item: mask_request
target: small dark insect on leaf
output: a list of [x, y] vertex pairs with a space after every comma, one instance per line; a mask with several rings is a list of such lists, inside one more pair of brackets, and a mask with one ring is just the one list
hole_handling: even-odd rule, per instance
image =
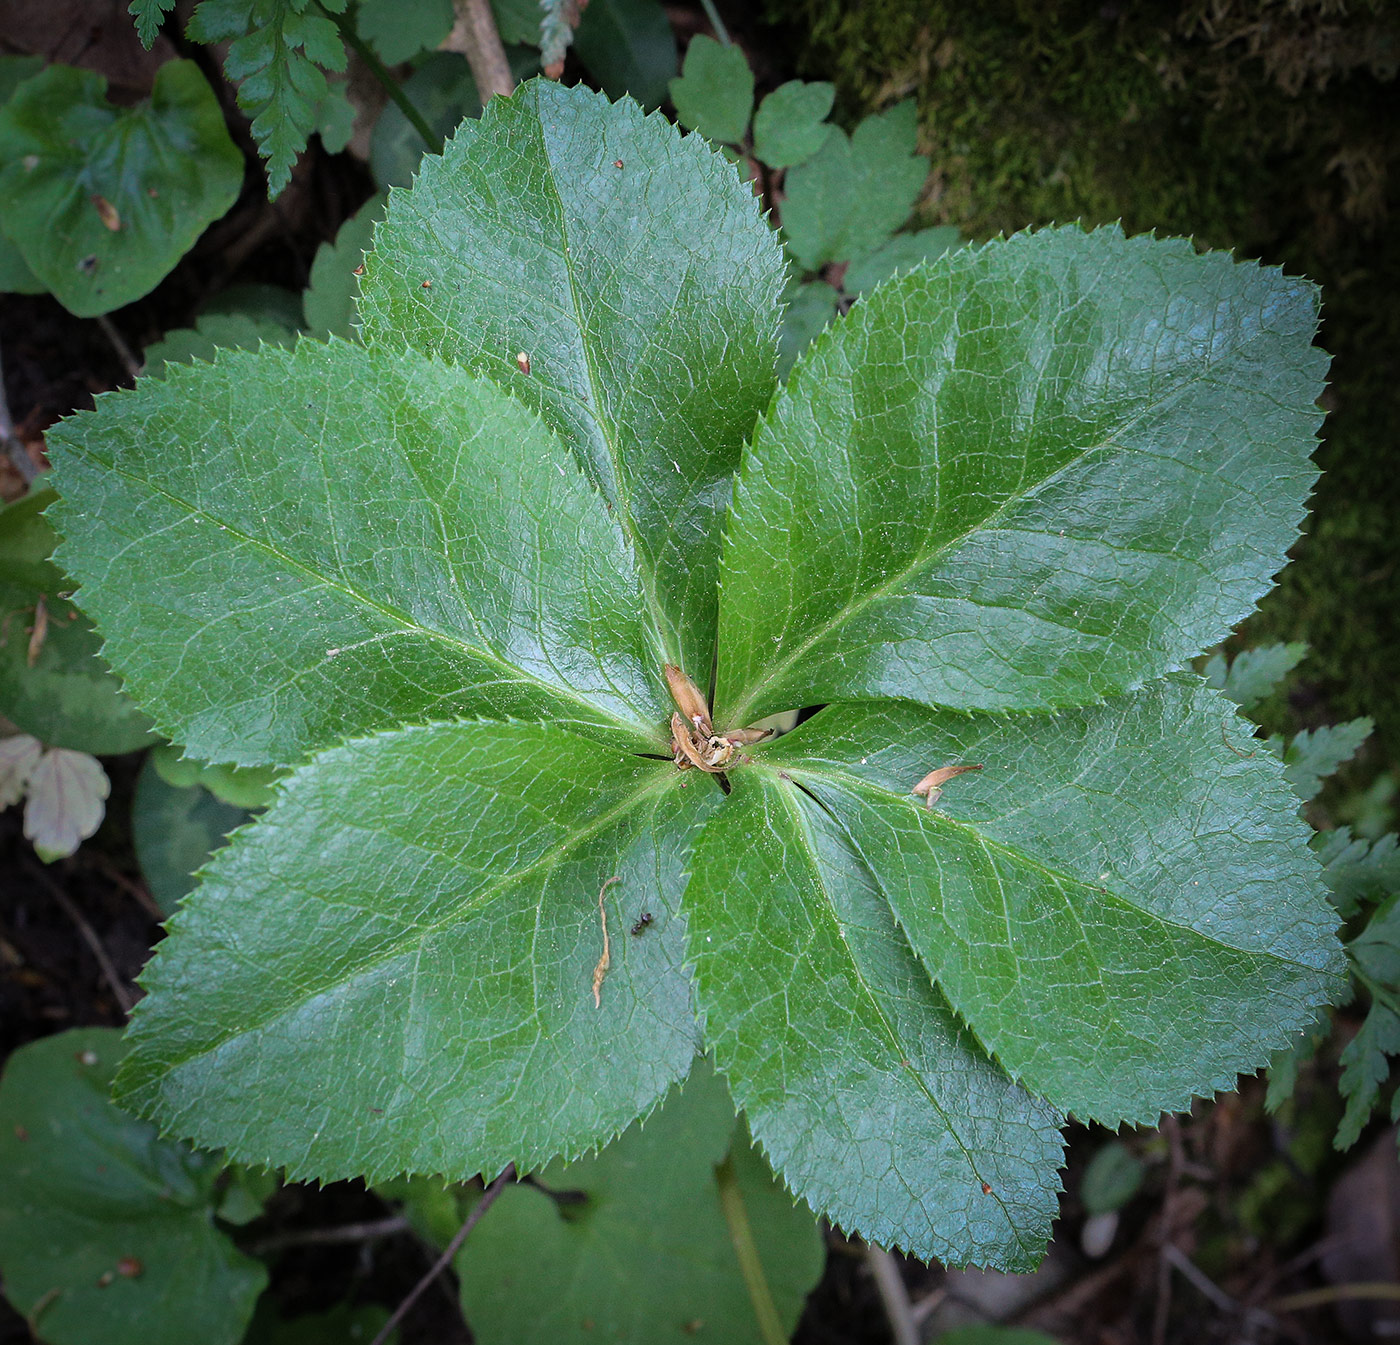
[[426, 290], [431, 288], [432, 283], [430, 279], [425, 279], [421, 284], [420, 288]]
[[361, 276], [365, 273], [365, 266], [363, 262], [353, 269], [352, 275]]
[[984, 1181], [981, 1188], [984, 1195], [991, 1195], [993, 1191], [991, 1184]]
[[624, 160], [618, 159], [614, 161], [613, 166], [618, 169], [622, 169], [624, 166]]
[[631, 928], [631, 934], [634, 936], [639, 936], [644, 933], [645, 929], [653, 923], [654, 917], [650, 911], [641, 913], [641, 915]]
[[126, 1256], [119, 1259], [117, 1266], [117, 1273], [126, 1278], [136, 1278], [142, 1275], [145, 1267], [139, 1258], [132, 1256]]
[[521, 351], [516, 354], [515, 361], [522, 374], [528, 376], [531, 371], [531, 361], [528, 353]]

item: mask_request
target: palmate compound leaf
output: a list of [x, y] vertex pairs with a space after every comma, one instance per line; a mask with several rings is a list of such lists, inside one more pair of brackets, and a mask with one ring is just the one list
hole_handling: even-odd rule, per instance
[[1225, 636], [1267, 589], [1303, 516], [1325, 356], [1311, 346], [1318, 304], [1311, 284], [1217, 254], [1197, 255], [1189, 243], [1065, 227], [953, 252], [877, 290], [807, 352], [760, 425], [740, 473], [724, 549], [717, 719], [726, 724], [835, 700], [893, 696], [959, 708], [1040, 709], [1089, 703], [1156, 678]]
[[[782, 739], [763, 758], [813, 792], [872, 875], [872, 881], [952, 1006], [1013, 1076], [1064, 1110], [1107, 1123], [1152, 1124], [1163, 1110], [1184, 1110], [1193, 1097], [1232, 1087], [1237, 1073], [1258, 1068], [1341, 989], [1345, 964], [1304, 825], [1276, 758], [1259, 747], [1226, 699], [1180, 673], [1103, 706], [1049, 716], [964, 714], [899, 703], [833, 706]], [[909, 791], [932, 767], [980, 763], [982, 771], [950, 781], [937, 810], [927, 810]], [[703, 963], [699, 980], [702, 1008], [707, 1007]]]
[[[950, 256], [878, 289], [805, 358], [753, 437], [725, 555], [720, 729], [772, 709], [892, 696], [954, 707], [837, 706], [732, 772], [733, 794], [637, 754], [664, 744], [658, 662], [677, 653], [702, 682], [714, 658], [717, 527], [735, 457], [771, 387], [777, 252], [733, 175], [662, 123], [580, 92], [531, 85], [492, 106], [391, 206], [366, 272], [366, 343], [234, 355], [102, 403], [54, 434], [68, 563], [119, 670], [176, 740], [206, 759], [303, 763], [265, 817], [219, 854], [152, 965], [122, 1096], [180, 1133], [307, 1176], [474, 1171], [580, 1153], [648, 1110], [696, 1050], [687, 947], [706, 1033], [756, 1135], [794, 1192], [843, 1225], [926, 1256], [1028, 1267], [1054, 1210], [1058, 1110], [1149, 1118], [1261, 1061], [1336, 980], [1337, 953], [1273, 758], [1228, 740], [1228, 712], [1189, 693], [1169, 732], [1164, 688], [1062, 717], [966, 714], [1097, 702], [1163, 675], [1242, 616], [1281, 560], [1302, 506], [1320, 357], [1309, 349], [1314, 303], [1308, 287], [1175, 244], [1058, 230]], [[995, 752], [1009, 772], [1006, 804], [962, 827], [915, 809], [912, 783], [976, 745], [988, 768], [950, 798], [991, 790]], [[854, 763], [906, 742], [884, 722], [828, 760], [814, 747], [844, 716], [921, 714], [890, 777], [862, 779]], [[1016, 925], [986, 918], [991, 842], [1026, 850]], [[461, 363], [530, 399], [564, 444], [496, 390], [472, 380]], [[600, 890], [614, 958], [594, 1008]], [[1075, 734], [1118, 715], [1100, 755], [1075, 756]], [[471, 712], [563, 722], [402, 725]], [[1108, 1079], [1085, 1043], [1102, 1025], [1123, 1079]], [[1055, 945], [1022, 983], [1012, 963], [1053, 931]], [[559, 459], [572, 448], [612, 512]], [[1102, 849], [1086, 895], [1069, 885]], [[648, 909], [661, 929], [620, 937]], [[1101, 765], [1117, 789], [1084, 784]]]
[[[549, 726], [468, 721], [387, 732], [328, 750], [294, 772], [267, 813], [214, 857], [142, 979], [149, 993], [132, 1015], [132, 1050], [117, 1081], [122, 1104], [160, 1119], [169, 1131], [247, 1163], [285, 1167], [291, 1177], [382, 1179], [408, 1171], [461, 1179], [517, 1162], [523, 1172], [561, 1155], [572, 1157], [613, 1137], [685, 1075], [698, 1045], [679, 903], [690, 832], [721, 796], [712, 781], [684, 782], [670, 763], [644, 759]], [[603, 947], [598, 893], [615, 876], [603, 897], [612, 957], [595, 1006], [591, 977]], [[642, 938], [627, 934], [645, 911], [653, 916]]]
[[783, 257], [748, 188], [703, 142], [629, 102], [613, 104], [585, 89], [535, 80], [508, 99], [492, 99], [480, 120], [465, 122], [439, 158], [427, 159], [412, 191], [393, 194], [362, 281], [359, 316], [367, 343], [411, 346], [489, 375], [535, 407], [570, 446], [617, 513], [638, 554], [647, 600], [670, 660], [706, 680], [713, 660], [721, 517], [741, 448], [774, 388]]
[[63, 566], [82, 586], [82, 604], [106, 635], [105, 655], [168, 735], [201, 759], [247, 765], [288, 764], [345, 736], [408, 722], [475, 712], [573, 722], [655, 751], [666, 712], [655, 636], [646, 629], [632, 556], [619, 530], [562, 447], [530, 411], [493, 385], [411, 352], [304, 341], [293, 351], [223, 352], [215, 364], [171, 367], [163, 381], [100, 397], [97, 411], [68, 419], [48, 440], [61, 500], [54, 509]]

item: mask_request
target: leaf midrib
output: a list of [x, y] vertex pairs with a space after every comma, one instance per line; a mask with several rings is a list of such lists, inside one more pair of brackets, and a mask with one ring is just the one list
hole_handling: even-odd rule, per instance
[[[846, 955], [864, 995], [876, 1014], [887, 1043], [902, 1060], [904, 1056], [897, 1031], [867, 981], [864, 972], [849, 943], [828, 896], [821, 909]], [[823, 867], [809, 837], [806, 822], [794, 797], [786, 789], [771, 789], [793, 820], [795, 832], [813, 871], [825, 892], [826, 884]], [[920, 1091], [938, 1115], [957, 1144], [977, 1182], [987, 1183], [951, 1118], [927, 1085], [920, 1070], [910, 1070]], [[992, 1193], [1017, 1242], [1023, 1249], [1031, 1250], [1033, 1245], [1022, 1240], [1019, 1228], [998, 1191], [994, 1187]], [[863, 856], [859, 856], [861, 865], [870, 873]]]
[[[1127, 909], [1168, 929], [1178, 930], [1208, 944], [1239, 956], [1256, 957], [1319, 975], [1329, 975], [1325, 970], [1269, 951], [1240, 947], [1139, 905], [1128, 896], [1111, 888], [1097, 886], [1042, 861], [1024, 851], [986, 835], [973, 824], [941, 812], [910, 804], [908, 798], [870, 781], [839, 771], [817, 769], [797, 763], [785, 763], [783, 768], [792, 774], [831, 784], [856, 795], [873, 795], [882, 803], [911, 808], [924, 824], [964, 834], [986, 851], [999, 854], [1042, 875], [1053, 882], [1075, 889], [1107, 896]], [[877, 884], [885, 890], [877, 876]]]
[[233, 1027], [213, 1041], [201, 1044], [188, 1054], [165, 1056], [162, 1071], [169, 1072], [196, 1059], [212, 1055], [230, 1041], [255, 1033], [296, 1012], [315, 998], [341, 988], [388, 963], [434, 935], [457, 924], [493, 899], [498, 893], [557, 863], [571, 850], [605, 829], [618, 819], [642, 806], [651, 795], [658, 795], [675, 780], [671, 772], [659, 772], [614, 807], [569, 834], [524, 867], [488, 881], [437, 920], [411, 928], [393, 942], [375, 950], [373, 956], [347, 974], [319, 984], [278, 1005], [267, 1016]]
[[545, 130], [544, 117], [539, 117], [542, 155], [548, 170], [547, 178], [557, 206], [564, 268], [589, 391], [589, 410], [609, 456], [617, 499], [619, 519], [634, 555], [653, 626], [662, 646], [664, 662], [681, 663], [681, 655], [674, 639], [674, 631], [660, 604], [656, 588], [655, 569], [637, 534], [631, 503], [630, 483], [625, 473], [615, 423], [605, 415], [600, 383], [574, 272], [567, 212]]
[[[750, 709], [766, 689], [781, 679], [802, 656], [864, 608], [886, 596], [920, 570], [934, 563], [979, 531], [996, 526], [1011, 509], [1031, 498], [1092, 455], [1115, 447], [1124, 448], [1115, 441], [1136, 427], [1143, 419], [1206, 380], [1206, 374], [1193, 373], [1156, 399], [1141, 408], [1097, 443], [1080, 448], [1058, 468], [1009, 496], [991, 511], [942, 543], [921, 548], [909, 562], [885, 580], [865, 591], [822, 622], [804, 639], [764, 672], [733, 708], [723, 711], [725, 723], [746, 724]], [[766, 421], [759, 433], [769, 428]]]
[[657, 733], [649, 730], [640, 713], [631, 722], [577, 694], [571, 688], [550, 683], [511, 663], [490, 649], [476, 646], [455, 635], [426, 626], [400, 610], [360, 592], [346, 583], [330, 577], [311, 565], [287, 554], [270, 542], [252, 535], [236, 525], [223, 522], [214, 514], [126, 469], [68, 441], [66, 446], [78, 455], [185, 511], [188, 516], [216, 527], [292, 569], [399, 625], [404, 631], [438, 641], [504, 672], [510, 681], [532, 684], [557, 699], [572, 703], [588, 712], [584, 722], [594, 722], [599, 715], [631, 733], [638, 733], [649, 742], [657, 741]]

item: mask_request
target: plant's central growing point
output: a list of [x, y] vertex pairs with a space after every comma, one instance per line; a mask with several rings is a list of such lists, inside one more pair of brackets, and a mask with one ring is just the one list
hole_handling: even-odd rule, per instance
[[676, 665], [666, 664], [662, 670], [678, 709], [671, 717], [671, 748], [676, 766], [682, 770], [694, 768], [709, 773], [719, 774], [747, 760], [738, 749], [766, 738], [773, 731], [769, 729], [742, 729], [721, 733], [715, 732], [705, 697], [687, 675]]

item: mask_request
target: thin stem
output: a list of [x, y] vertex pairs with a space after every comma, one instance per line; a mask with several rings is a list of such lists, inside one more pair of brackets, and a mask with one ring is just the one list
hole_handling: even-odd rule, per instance
[[42, 869], [32, 867], [32, 871], [74, 925], [89, 948], [98, 964], [100, 970], [124, 1014], [128, 1014], [136, 1001], [123, 982], [97, 934], [78, 908], [56, 882]]
[[458, 1250], [476, 1224], [495, 1201], [508, 1182], [514, 1178], [515, 1168], [511, 1162], [487, 1188], [482, 1198], [473, 1209], [441, 1255], [400, 1304], [371, 1343], [371, 1345], [383, 1345], [415, 1302], [450, 1264]]
[[130, 347], [107, 315], [102, 313], [95, 318], [110, 342], [133, 382], [139, 377], [143, 365], [135, 356]]
[[920, 1345], [921, 1336], [898, 1264], [887, 1250], [872, 1244], [867, 1247], [866, 1257], [888, 1320], [894, 1345]]
[[270, 1237], [243, 1248], [245, 1253], [252, 1256], [265, 1256], [291, 1247], [311, 1245], [324, 1245], [359, 1242], [411, 1231], [412, 1226], [405, 1216], [390, 1216], [378, 1220], [344, 1224], [327, 1228], [296, 1230]]
[[343, 39], [353, 50], [383, 89], [388, 97], [399, 109], [421, 137], [430, 153], [439, 154], [442, 148], [442, 138], [436, 135], [422, 115], [406, 96], [398, 83], [373, 51], [358, 34], [347, 15], [326, 10], [320, 0], [316, 0], [317, 8], [336, 25]]
[[709, 21], [714, 29], [718, 40], [723, 45], [727, 46], [732, 45], [732, 40], [714, 5], [713, 0], [701, 0], [701, 4]]
[[739, 1189], [731, 1155], [715, 1168], [715, 1178], [728, 1231], [750, 1298], [763, 1345], [788, 1345], [789, 1338], [782, 1326], [754, 1239], [742, 1193]]
[[1356, 1282], [1347, 1284], [1334, 1285], [1287, 1295], [1270, 1301], [1267, 1306], [1274, 1312], [1291, 1312], [1341, 1301], [1361, 1299], [1380, 1300], [1400, 1300], [1400, 1285], [1392, 1282]]
[[0, 437], [7, 455], [18, 473], [26, 485], [32, 482], [39, 473], [25, 446], [15, 433], [3, 382], [3, 364], [0, 364]]
[[454, 0], [456, 21], [442, 49], [456, 51], [466, 56], [482, 103], [497, 95], [508, 97], [515, 90], [516, 82], [510, 67], [489, 0]]

